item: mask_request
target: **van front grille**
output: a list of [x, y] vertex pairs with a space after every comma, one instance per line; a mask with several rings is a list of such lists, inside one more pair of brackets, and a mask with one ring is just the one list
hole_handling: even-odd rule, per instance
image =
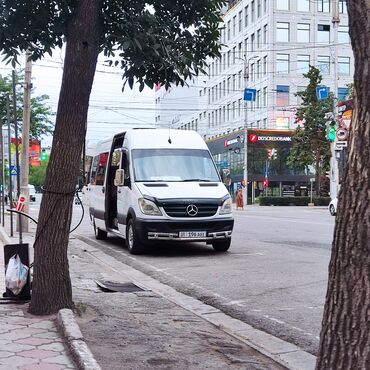
[[208, 217], [213, 216], [217, 213], [218, 205], [216, 204], [192, 203], [188, 204], [179, 204], [173, 203], [175, 204], [166, 204], [163, 206], [164, 210], [168, 216], [173, 217], [197, 218], [202, 217]]

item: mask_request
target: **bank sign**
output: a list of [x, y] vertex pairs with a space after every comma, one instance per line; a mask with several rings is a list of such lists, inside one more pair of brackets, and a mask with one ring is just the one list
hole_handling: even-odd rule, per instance
[[273, 142], [288, 142], [288, 143], [292, 142], [292, 137], [290, 136], [280, 136], [269, 134], [260, 134], [256, 133], [258, 134], [249, 134], [248, 138], [250, 143], [254, 143]]

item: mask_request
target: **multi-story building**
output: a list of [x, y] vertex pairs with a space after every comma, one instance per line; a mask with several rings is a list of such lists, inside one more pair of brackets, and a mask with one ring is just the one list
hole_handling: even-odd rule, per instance
[[[174, 128], [185, 129], [197, 129], [207, 141], [216, 160], [231, 167], [232, 190], [246, 177], [242, 167], [247, 168], [250, 191], [254, 189], [253, 182], [258, 182], [254, 185], [262, 187], [262, 179], [267, 175], [267, 170], [250, 162], [245, 167], [244, 150], [236, 138], [243, 134], [245, 141], [248, 136], [243, 130], [267, 130], [264, 135], [274, 135], [270, 130], [284, 131], [290, 130], [289, 136], [297, 126], [295, 113], [301, 102], [296, 93], [307, 87], [308, 79], [303, 76], [312, 64], [320, 69], [323, 78], [322, 85], [326, 85], [339, 100], [344, 99], [348, 91], [347, 85], [351, 82], [354, 69], [353, 56], [348, 33], [348, 18], [345, 0], [235, 0], [229, 2], [223, 14], [223, 21], [220, 25], [220, 41], [223, 45], [220, 58], [209, 61], [208, 75], [200, 77], [191, 85], [191, 89], [175, 88], [168, 92], [161, 89], [157, 94], [157, 98], [161, 97], [161, 104], [156, 104], [160, 125], [164, 114], [167, 122], [172, 122]], [[309, 171], [298, 173], [293, 169], [280, 166], [271, 179], [282, 194], [285, 185], [291, 186], [308, 182], [313, 175]], [[254, 101], [244, 101], [244, 88], [256, 89], [256, 97]], [[223, 143], [233, 142], [238, 148], [236, 153]], [[248, 149], [248, 158], [253, 158], [253, 153], [249, 150], [263, 150], [252, 145]], [[176, 99], [176, 108], [171, 111], [171, 103], [174, 108], [172, 99]], [[271, 143], [267, 150], [280, 145]], [[180, 115], [181, 120], [174, 119]]]

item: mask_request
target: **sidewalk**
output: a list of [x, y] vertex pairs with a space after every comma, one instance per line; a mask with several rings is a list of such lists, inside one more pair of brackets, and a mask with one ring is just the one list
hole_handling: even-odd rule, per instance
[[[15, 369], [34, 370], [52, 370], [75, 369], [76, 367], [70, 357], [67, 349], [63, 342], [62, 336], [58, 331], [56, 323], [56, 315], [39, 317], [28, 314], [28, 303], [5, 303], [5, 301], [0, 301], [0, 370], [11, 370]], [[4, 254], [1, 247], [0, 256], [0, 294], [5, 293], [4, 264]], [[25, 234], [24, 242], [31, 242], [30, 235]], [[14, 243], [18, 243], [18, 238], [9, 238], [8, 242]], [[1, 239], [0, 246], [6, 244]]]
[[[219, 328], [195, 314], [171, 302], [160, 293], [151, 288], [150, 277], [146, 280], [145, 275], [133, 269], [133, 276], [124, 272], [121, 265], [115, 262], [113, 258], [72, 236], [69, 249], [70, 272], [72, 280], [74, 301], [80, 313], [76, 318], [85, 341], [102, 369], [113, 370], [117, 369], [147, 370], [155, 368], [161, 370], [174, 369], [178, 370], [197, 369], [237, 370], [260, 369], [278, 370], [285, 368]], [[0, 369], [75, 369], [61, 334], [57, 332], [56, 317], [35, 317], [27, 314], [27, 305], [11, 305], [0, 305]], [[115, 293], [103, 292], [96, 284], [95, 280], [107, 280], [123, 283], [136, 283], [140, 290], [135, 292]], [[219, 311], [208, 305], [210, 311], [203, 313], [219, 316]], [[184, 296], [184, 301], [191, 302], [192, 298]], [[24, 239], [31, 241], [32, 235], [27, 235]], [[1, 283], [4, 275], [0, 268]]]

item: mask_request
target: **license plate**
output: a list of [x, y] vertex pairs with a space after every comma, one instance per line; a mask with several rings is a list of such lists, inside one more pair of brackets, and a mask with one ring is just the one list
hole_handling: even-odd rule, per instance
[[179, 237], [182, 238], [201, 238], [206, 237], [206, 231], [188, 231], [186, 232], [179, 232]]

